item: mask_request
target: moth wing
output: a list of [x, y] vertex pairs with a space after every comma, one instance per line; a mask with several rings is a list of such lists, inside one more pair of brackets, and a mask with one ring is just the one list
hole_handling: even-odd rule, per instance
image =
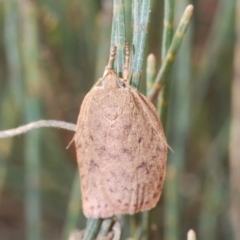
[[167, 154], [167, 145], [164, 133], [156, 111], [151, 102], [144, 96], [134, 90], [131, 90], [131, 99], [130, 103], [132, 106], [132, 125], [128, 145], [132, 147], [133, 157], [134, 167], [132, 185], [134, 189], [134, 193], [131, 198], [131, 204], [129, 208], [129, 213], [134, 213], [140, 211], [148, 210], [154, 207], [158, 202], [162, 189], [165, 173]]
[[98, 158], [96, 158], [96, 152], [92, 151], [98, 142], [96, 139], [93, 139], [95, 129], [92, 125], [96, 118], [97, 113], [92, 114], [95, 107], [94, 97], [97, 93], [97, 88], [93, 87], [90, 91], [85, 97], [80, 108], [80, 112], [77, 123], [77, 128], [75, 136], [75, 143], [77, 154], [77, 158], [80, 176], [83, 208], [84, 213], [86, 217], [98, 217], [96, 213], [97, 210], [102, 197], [98, 187], [98, 183], [101, 182], [101, 173], [99, 167]]
[[155, 108], [151, 102], [143, 95], [133, 90], [134, 99], [137, 99], [138, 105], [145, 121], [145, 129], [144, 131], [147, 136], [143, 141], [145, 141], [144, 147], [142, 148], [142, 152], [148, 160], [149, 167], [152, 167], [152, 170], [147, 181], [148, 182], [152, 182], [152, 188], [148, 188], [150, 189], [145, 200], [151, 202], [150, 208], [153, 208], [157, 203], [161, 194], [165, 176], [167, 158], [167, 154], [168, 146], [162, 125]]
[[166, 158], [167, 150], [165, 137], [155, 109], [147, 99], [134, 90], [124, 89], [119, 89], [115, 92], [105, 92], [105, 90], [100, 88], [93, 88], [86, 97], [83, 102], [78, 120], [76, 138], [75, 138], [81, 181], [83, 208], [84, 214], [88, 217], [96, 218], [100, 217], [104, 218], [119, 214], [127, 213], [131, 214], [150, 209], [155, 206], [160, 196], [165, 172]]
[[[118, 102], [123, 110], [121, 115], [114, 121], [114, 128], [111, 129], [110, 133], [106, 134], [105, 143], [108, 155], [102, 160], [106, 167], [101, 169], [103, 174], [102, 183], [105, 201], [111, 206], [110, 216], [125, 213], [133, 214], [139, 211], [149, 210], [155, 206], [160, 196], [164, 179], [167, 154], [167, 146], [166, 141], [161, 124], [159, 120], [155, 109], [148, 99], [134, 90], [127, 91], [126, 89], [114, 96], [118, 96]], [[123, 99], [125, 99], [124, 104], [121, 104]], [[128, 96], [123, 97], [124, 94]]]

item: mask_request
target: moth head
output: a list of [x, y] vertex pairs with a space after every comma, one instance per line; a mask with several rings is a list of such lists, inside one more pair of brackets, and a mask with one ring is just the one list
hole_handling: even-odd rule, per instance
[[125, 87], [125, 83], [118, 77], [114, 71], [110, 70], [102, 79], [102, 80], [98, 86], [101, 86], [105, 88], [121, 88]]

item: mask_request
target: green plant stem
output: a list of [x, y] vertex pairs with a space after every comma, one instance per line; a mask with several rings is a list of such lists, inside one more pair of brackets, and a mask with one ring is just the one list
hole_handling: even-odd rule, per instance
[[70, 199], [68, 203], [67, 215], [65, 224], [63, 232], [63, 236], [65, 240], [66, 239], [68, 238], [71, 231], [77, 228], [78, 221], [79, 219], [79, 215], [82, 208], [81, 205], [81, 193], [80, 188], [79, 173], [77, 170], [77, 173], [75, 175], [72, 189]]
[[[171, 44], [173, 36], [173, 30], [174, 12], [174, 8], [175, 0], [165, 0], [164, 3], [164, 25], [163, 32], [162, 47], [161, 62], [163, 63]], [[162, 124], [164, 129], [166, 129], [168, 106], [169, 96], [168, 98], [170, 86], [170, 76], [166, 76], [166, 83], [162, 92], [161, 93], [158, 97], [158, 104], [157, 104], [159, 115], [160, 113], [161, 117]]]
[[[16, 106], [13, 102], [11, 97], [11, 90], [6, 91], [5, 89], [5, 92], [1, 95], [0, 108], [0, 128], [5, 128], [10, 127], [16, 124], [16, 119], [19, 120], [18, 117], [18, 112], [16, 108]], [[6, 181], [9, 174], [9, 168], [11, 165], [9, 157], [11, 156], [12, 148], [14, 140], [15, 139], [11, 138], [8, 139], [1, 142], [0, 155], [0, 201], [7, 183], [9, 183]], [[0, 210], [2, 206], [0, 203]], [[8, 110], [11, 109], [11, 111]]]
[[[172, 87], [168, 93], [171, 99], [165, 99], [164, 102], [169, 102], [168, 106], [169, 106], [167, 119], [168, 119], [166, 127], [166, 117], [165, 120], [165, 124], [168, 142], [170, 146], [174, 149], [174, 153], [169, 150], [168, 159], [168, 168], [175, 174], [169, 178], [167, 174], [166, 178], [164, 192], [164, 210], [165, 224], [164, 239], [168, 240], [177, 239], [179, 238], [181, 226], [180, 216], [184, 212], [182, 200], [179, 194], [180, 183], [184, 175], [184, 169], [186, 157], [188, 134], [190, 122], [190, 94], [191, 72], [192, 67], [191, 60], [191, 44], [192, 40], [191, 35], [191, 31], [188, 30], [177, 56], [172, 81]], [[175, 10], [176, 9], [175, 19], [180, 20], [182, 12], [188, 3], [188, 0], [184, 0], [186, 1], [176, 2]], [[183, 63], [182, 59], [186, 60]], [[169, 81], [167, 83], [168, 86]], [[168, 193], [165, 192], [172, 192]]]
[[19, 47], [20, 47], [19, 17], [17, 6], [17, 1], [15, 0], [4, 1], [4, 14], [5, 12], [4, 21], [5, 19], [4, 33], [7, 62], [8, 63], [9, 73], [10, 88], [12, 92], [12, 96], [14, 100], [14, 104], [18, 107], [16, 108], [19, 109], [22, 103], [23, 96], [22, 77], [21, 60], [20, 51]]
[[[110, 50], [109, 50], [110, 52], [112, 48], [117, 45], [117, 23], [115, 17], [115, 13], [116, 15], [115, 10], [113, 6], [113, 18], [112, 22], [111, 35], [111, 39]], [[108, 55], [109, 57], [109, 54]]]
[[194, 119], [193, 123], [195, 128], [195, 123], [197, 119], [199, 119], [204, 100], [210, 84], [213, 75], [217, 70], [223, 49], [225, 49], [227, 40], [229, 42], [229, 35], [231, 35], [230, 31], [232, 31], [229, 26], [232, 26], [235, 7], [235, 0], [231, 0], [227, 1], [223, 0], [220, 0], [218, 6], [217, 11], [215, 15], [209, 36], [206, 43], [206, 47], [204, 48], [200, 62], [195, 77], [194, 75], [195, 83], [195, 87], [193, 92], [194, 102], [194, 107], [197, 114], [193, 113]]
[[[99, 17], [98, 26], [97, 24], [99, 31], [99, 39], [97, 49], [97, 57], [96, 66], [95, 81], [96, 81], [101, 77], [102, 77], [104, 70], [108, 60], [109, 54], [109, 49], [110, 41], [109, 39], [111, 26], [112, 14], [112, 4], [113, 6], [112, 0], [106, 0], [102, 1], [103, 6]], [[116, 45], [114, 44], [116, 43], [111, 43], [112, 46]], [[112, 33], [115, 34], [114, 28]]]
[[102, 223], [101, 227], [98, 233], [97, 238], [106, 237], [108, 234], [110, 230], [112, 225], [113, 225], [113, 219], [111, 218], [106, 218], [108, 219], [104, 219]]
[[114, 0], [114, 11], [113, 18], [112, 37], [111, 46], [117, 46], [117, 51], [115, 63], [117, 75], [122, 78], [122, 74], [124, 69], [125, 51], [126, 36], [125, 24], [124, 5], [124, 1], [122, 0]]
[[[26, 91], [24, 100], [25, 108], [25, 122], [31, 122], [41, 118], [40, 109], [40, 77], [39, 58], [38, 39], [37, 16], [36, 6], [34, 1], [23, 0], [19, 1], [19, 7], [21, 11], [22, 41], [22, 47], [23, 51], [22, 53], [24, 81]], [[31, 240], [33, 239], [38, 240], [42, 239], [41, 234], [41, 212], [40, 207], [41, 205], [40, 196], [40, 137], [39, 130], [35, 130], [27, 134], [25, 138], [25, 187], [26, 193], [25, 204], [27, 236], [26, 239]]]
[[133, 66], [135, 52], [136, 52], [136, 47], [138, 43], [138, 39], [140, 34], [139, 28], [137, 27], [137, 23], [141, 22], [140, 21], [140, 17], [141, 7], [142, 0], [132, 0], [132, 16], [133, 28], [132, 45], [132, 50], [133, 54], [132, 58], [132, 64]]
[[154, 88], [150, 97], [150, 100], [153, 102], [157, 97], [160, 90], [161, 90], [167, 79], [167, 77], [171, 69], [177, 53], [181, 44], [183, 38], [188, 27], [193, 13], [193, 9], [194, 9], [192, 5], [189, 5], [185, 10], [179, 25], [176, 32], [174, 36], [166, 57], [158, 73], [155, 81]]
[[[20, 39], [19, 24], [19, 17], [17, 5], [17, 1], [15, 0], [4, 1], [4, 44], [6, 56], [8, 71], [8, 76], [9, 90], [2, 88], [1, 96], [0, 103], [1, 101], [0, 110], [1, 116], [0, 127], [9, 128], [19, 123], [19, 118], [23, 100], [23, 94], [21, 64], [19, 43]], [[4, 187], [8, 169], [9, 163], [9, 156], [12, 148], [11, 147], [15, 139], [9, 139], [3, 142], [2, 147], [0, 151], [0, 194], [2, 194], [3, 187]]]
[[149, 97], [154, 83], [156, 71], [156, 56], [155, 58], [154, 54], [149, 54], [148, 58], [147, 59], [146, 76], [147, 92], [146, 90], [147, 94], [147, 97]]
[[[91, 65], [93, 63], [96, 57], [95, 51], [94, 50], [96, 49], [94, 39], [94, 32], [96, 20], [96, 14], [98, 10], [97, 3], [97, 1], [93, 0], [82, 0], [78, 2], [82, 5], [79, 6], [82, 8], [84, 8], [85, 12], [84, 17], [85, 24], [83, 24], [84, 34], [82, 34], [82, 38], [85, 38], [85, 42], [87, 46], [87, 54]], [[67, 1], [64, 2], [69, 5], [69, 2]], [[74, 2], [75, 1], [71, 2], [74, 3]]]
[[149, 20], [150, 10], [150, 5], [151, 1], [149, 0], [143, 0], [145, 1], [138, 0], [134, 0], [133, 3], [133, 39], [132, 43], [133, 47], [132, 70], [132, 79], [131, 83], [132, 87], [137, 88], [138, 88], [143, 64], [145, 47], [146, 43], [147, 33], [147, 28]]
[[130, 43], [130, 39], [132, 39], [132, 28], [131, 24], [128, 23], [131, 23], [132, 13], [132, 0], [127, 0], [129, 1], [124, 1], [125, 5], [125, 18], [126, 34], [126, 41]]
[[173, 35], [173, 29], [174, 11], [174, 4], [175, 0], [165, 0], [164, 3], [164, 26], [163, 30], [162, 47], [162, 51], [161, 58], [162, 62], [163, 62], [167, 54], [167, 52], [171, 44]]
[[228, 118], [225, 123], [224, 123], [216, 137], [212, 142], [212, 143], [206, 151], [204, 158], [204, 163], [206, 170], [204, 186], [202, 196], [202, 208], [199, 214], [199, 238], [202, 239], [210, 238], [211, 239], [216, 239], [218, 230], [218, 215], [224, 213], [223, 207], [226, 200], [227, 193], [226, 192], [226, 179], [224, 171], [224, 161], [228, 153], [228, 144], [229, 140], [226, 136], [228, 135], [229, 129], [229, 124], [230, 120]]
[[89, 218], [87, 222], [86, 232], [85, 232], [83, 240], [94, 240], [97, 235], [103, 220], [104, 219], [95, 219]]
[[150, 212], [148, 211], [144, 212], [141, 215], [141, 228], [140, 235], [139, 239], [145, 240], [149, 239], [150, 222]]

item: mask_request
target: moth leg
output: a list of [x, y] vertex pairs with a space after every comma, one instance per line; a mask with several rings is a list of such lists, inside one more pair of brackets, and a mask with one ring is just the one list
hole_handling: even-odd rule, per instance
[[130, 50], [129, 43], [126, 43], [125, 46], [125, 62], [123, 74], [123, 78], [125, 83], [127, 83], [128, 82], [129, 72], [130, 54]]
[[112, 69], [112, 67], [115, 57], [117, 48], [115, 45], [111, 50], [109, 58], [109, 61], [106, 67], [105, 66], [105, 70], [103, 76], [103, 77], [107, 75], [105, 74], [109, 73], [107, 72]]

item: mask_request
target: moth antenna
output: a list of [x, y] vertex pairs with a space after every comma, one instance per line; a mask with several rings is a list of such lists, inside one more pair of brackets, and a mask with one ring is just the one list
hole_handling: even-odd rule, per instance
[[105, 70], [103, 76], [104, 77], [107, 73], [108, 71], [112, 69], [112, 67], [116, 54], [117, 47], [115, 46], [113, 46], [113, 48], [111, 50], [109, 58], [109, 61], [106, 67], [105, 66]]
[[127, 82], [129, 75], [129, 71], [130, 55], [130, 48], [129, 43], [126, 43], [125, 46], [125, 62], [123, 74], [123, 78], [125, 82]]

